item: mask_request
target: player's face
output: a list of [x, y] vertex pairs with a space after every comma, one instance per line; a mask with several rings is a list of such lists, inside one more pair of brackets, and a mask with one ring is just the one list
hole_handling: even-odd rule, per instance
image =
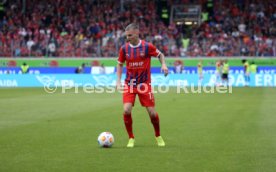
[[128, 30], [125, 32], [126, 36], [127, 42], [129, 42], [133, 45], [137, 45], [139, 41], [139, 36], [138, 38], [139, 32], [140, 31], [129, 29], [131, 30]]

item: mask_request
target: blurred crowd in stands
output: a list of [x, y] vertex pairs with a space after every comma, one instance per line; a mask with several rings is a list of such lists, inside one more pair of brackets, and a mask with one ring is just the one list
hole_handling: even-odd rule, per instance
[[202, 23], [200, 27], [195, 29], [195, 32], [192, 33], [191, 42], [188, 51], [190, 56], [262, 56], [276, 56], [276, 0], [266, 1], [257, 0], [255, 1], [242, 1], [242, 0], [237, 3], [232, 3], [235, 1], [225, 1], [215, 4], [213, 16], [209, 16], [209, 21]]
[[[218, 56], [276, 56], [276, 0], [271, 0], [267, 1], [257, 0], [214, 0], [213, 12], [208, 14], [208, 20], [204, 21], [199, 25], [195, 26], [191, 26], [190, 32], [185, 31], [185, 26], [179, 26], [174, 23], [166, 24], [160, 18], [156, 11], [158, 6], [159, 0], [152, 1], [144, 0], [57, 0], [2, 0], [0, 8], [0, 57], [116, 57], [120, 46], [125, 42], [124, 31], [124, 27], [133, 22], [139, 23], [141, 32], [140, 31], [141, 38], [154, 43], [166, 56], [194, 57], [203, 56], [213, 57]], [[175, 4], [197, 4], [202, 5], [202, 11], [205, 12], [204, 4], [208, 0], [170, 0], [167, 2], [168, 8]]]

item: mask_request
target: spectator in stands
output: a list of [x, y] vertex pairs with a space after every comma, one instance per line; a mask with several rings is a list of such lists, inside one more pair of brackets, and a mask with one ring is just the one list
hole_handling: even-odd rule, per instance
[[254, 61], [253, 60], [250, 64], [250, 71], [252, 74], [256, 74], [258, 70], [258, 66], [256, 65]]
[[85, 63], [82, 63], [82, 65], [76, 68], [75, 73], [77, 74], [81, 74], [85, 72]]
[[26, 74], [29, 73], [29, 64], [28, 66], [26, 62], [24, 62], [21, 66], [20, 70], [21, 68], [20, 72], [21, 71], [22, 74]]
[[223, 60], [222, 73], [222, 83], [224, 86], [228, 86], [229, 82], [229, 77], [228, 76], [230, 67], [229, 69], [229, 65], [228, 62], [225, 58], [225, 60]]
[[101, 64], [99, 68], [99, 74], [105, 74], [106, 73], [104, 64]]
[[183, 62], [179, 60], [176, 60], [174, 64], [174, 69], [175, 73], [180, 74], [182, 73], [184, 69]]
[[197, 65], [197, 69], [198, 79], [198, 85], [201, 86], [203, 81], [203, 61], [201, 60], [200, 59]]
[[244, 74], [245, 82], [245, 86], [249, 86], [250, 78], [250, 69], [249, 62], [245, 59], [243, 59], [242, 62], [244, 66]]

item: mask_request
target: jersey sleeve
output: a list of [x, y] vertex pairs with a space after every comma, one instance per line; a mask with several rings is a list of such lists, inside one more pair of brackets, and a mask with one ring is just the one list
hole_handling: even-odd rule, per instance
[[119, 53], [118, 62], [119, 64], [123, 64], [125, 61], [126, 60], [125, 55], [123, 48], [124, 47], [121, 47]]
[[153, 44], [149, 43], [149, 50], [148, 55], [151, 56], [158, 57], [161, 53]]

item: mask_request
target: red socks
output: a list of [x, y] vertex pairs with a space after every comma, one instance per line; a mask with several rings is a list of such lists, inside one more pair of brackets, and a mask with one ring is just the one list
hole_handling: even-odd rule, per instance
[[151, 121], [153, 125], [155, 131], [155, 135], [156, 137], [160, 136], [160, 130], [159, 117], [157, 113], [156, 112], [156, 116], [151, 116]]
[[127, 132], [129, 136], [129, 138], [134, 138], [132, 127], [132, 119], [131, 114], [129, 115], [124, 114], [123, 117], [124, 115], [124, 122]]
[[[124, 122], [129, 138], [134, 138], [134, 136], [132, 126], [132, 118], [131, 114], [129, 115], [124, 114], [123, 117], [124, 115]], [[156, 116], [152, 117], [151, 115], [151, 122], [153, 126], [155, 131], [155, 135], [156, 137], [160, 136], [160, 130], [159, 117], [157, 113], [156, 112]]]

